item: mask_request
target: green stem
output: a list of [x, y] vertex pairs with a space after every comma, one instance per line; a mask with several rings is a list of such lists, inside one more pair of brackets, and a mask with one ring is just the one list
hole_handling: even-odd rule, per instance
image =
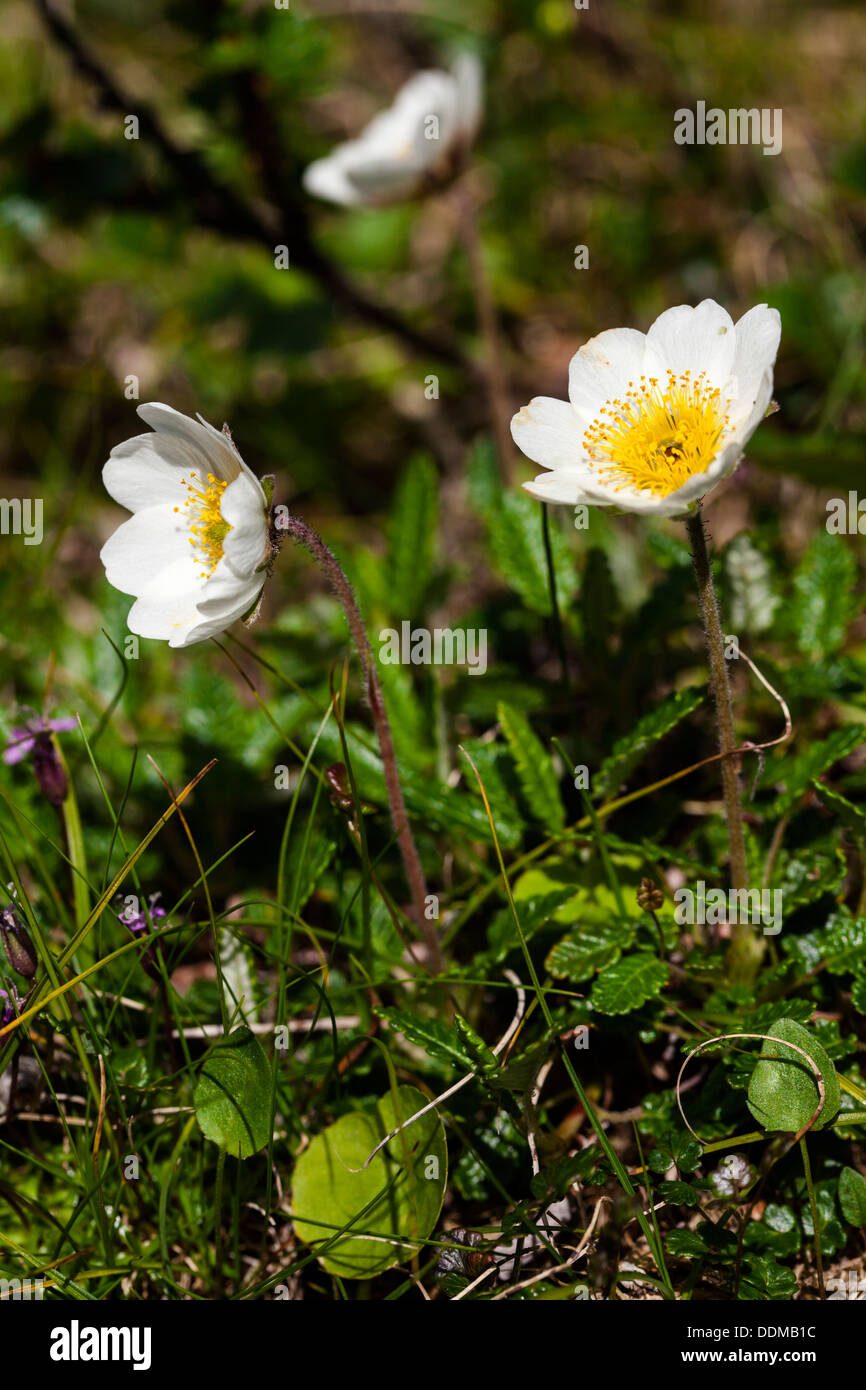
[[[722, 754], [721, 771], [729, 841], [730, 886], [738, 890], [747, 888], [747, 867], [737, 760], [733, 755], [737, 746], [723, 635], [713, 583], [702, 514], [699, 504], [696, 511], [686, 519], [686, 527], [691, 547], [701, 611], [707, 644], [710, 681], [716, 710], [719, 747]], [[729, 959], [732, 977], [736, 982], [751, 982], [764, 951], [764, 939], [756, 936], [748, 922], [737, 922], [732, 925], [732, 941]]]
[[542, 532], [545, 554], [549, 594], [551, 603], [552, 622], [559, 659], [563, 693], [566, 703], [570, 705], [570, 686], [563, 629], [558, 599], [557, 586], [550, 531], [549, 510], [545, 504], [541, 503]]
[[817, 1201], [813, 1183], [805, 1135], [800, 1140], [800, 1147], [806, 1184], [808, 1190], [813, 1228], [813, 1239], [820, 1297], [826, 1299], [823, 1270]]
[[296, 517], [289, 515], [281, 528], [301, 543], [314, 557], [325, 571], [343, 607], [362, 668], [367, 696], [372, 714], [382, 759], [387, 796], [395, 833], [403, 859], [412, 899], [415, 920], [427, 946], [430, 970], [437, 975], [442, 971], [441, 947], [435, 923], [425, 915], [427, 890], [424, 874], [405, 806], [391, 731], [377, 669], [360, 609], [350, 584], [339, 562], [319, 535]]

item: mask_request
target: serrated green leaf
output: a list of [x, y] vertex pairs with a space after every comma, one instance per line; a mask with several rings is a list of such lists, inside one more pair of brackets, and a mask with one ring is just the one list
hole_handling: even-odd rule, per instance
[[631, 937], [618, 931], [617, 924], [609, 920], [602, 924], [583, 922], [579, 930], [564, 938], [550, 950], [544, 966], [555, 978], [564, 978], [575, 984], [582, 983], [598, 971], [605, 969], [619, 960], [623, 946], [628, 945]]
[[698, 707], [704, 698], [704, 692], [696, 687], [691, 687], [675, 693], [661, 702], [638, 722], [630, 732], [618, 741], [593, 780], [593, 794], [603, 797], [613, 794], [622, 784], [651, 747]]
[[456, 1014], [455, 1019], [455, 1025], [459, 1034], [465, 1042], [467, 1050], [481, 1069], [485, 1076], [499, 1069], [500, 1063], [495, 1053], [488, 1046], [482, 1038], [462, 1015]]
[[850, 724], [837, 729], [826, 739], [813, 742], [795, 758], [785, 759], [781, 765], [781, 776], [777, 775], [777, 780], [781, 780], [785, 789], [774, 801], [768, 811], [768, 818], [776, 818], [789, 811], [814, 781], [841, 759], [847, 756], [866, 740], [866, 731], [862, 725]]
[[269, 1143], [271, 1129], [272, 1069], [256, 1037], [247, 1027], [236, 1029], [216, 1045], [203, 1063], [193, 1096], [196, 1119], [204, 1135], [233, 1157], [248, 1158]]
[[663, 1181], [658, 1186], [658, 1193], [666, 1202], [677, 1205], [695, 1206], [698, 1201], [698, 1191], [691, 1185], [681, 1181]]
[[501, 701], [498, 706], [498, 718], [515, 764], [523, 793], [530, 808], [537, 820], [549, 831], [561, 830], [565, 824], [564, 809], [560, 798], [558, 784], [549, 755], [523, 715], [519, 711]]
[[665, 1239], [665, 1247], [672, 1256], [691, 1258], [702, 1258], [709, 1252], [709, 1248], [704, 1240], [696, 1231], [675, 1229], [668, 1233]]
[[607, 968], [598, 978], [593, 988], [591, 998], [594, 1010], [606, 1014], [620, 1014], [630, 1012], [660, 993], [667, 981], [667, 967], [655, 956], [648, 952], [637, 952]]
[[424, 455], [418, 455], [410, 461], [397, 489], [388, 526], [388, 542], [387, 575], [389, 587], [388, 599], [391, 610], [398, 618], [412, 621], [420, 615], [424, 597], [431, 578], [438, 518], [439, 486], [437, 471], [431, 459]]
[[834, 764], [850, 754], [863, 743], [866, 732], [862, 725], [851, 724], [834, 731], [827, 739], [814, 742], [799, 756], [783, 764], [783, 775], [779, 780], [783, 781], [785, 788], [769, 809], [769, 816], [784, 814], [823, 773], [829, 770]]
[[[547, 616], [552, 612], [540, 504], [526, 494], [504, 490], [490, 449], [477, 449], [469, 463], [470, 499], [484, 520], [491, 559], [502, 577], [534, 612]], [[559, 603], [564, 606], [573, 598], [577, 584], [577, 574], [567, 541], [554, 518], [549, 518], [549, 534]]]
[[447, 1177], [447, 1153], [443, 1123], [433, 1108], [386, 1144], [367, 1166], [363, 1167], [373, 1149], [388, 1133], [427, 1105], [427, 1100], [415, 1087], [399, 1086], [396, 1106], [390, 1093], [378, 1102], [375, 1115], [358, 1112], [347, 1114], [316, 1136], [299, 1158], [294, 1171], [292, 1201], [297, 1237], [314, 1248], [330, 1241], [341, 1228], [351, 1225], [352, 1233], [342, 1236], [318, 1257], [325, 1270], [345, 1278], [368, 1278], [406, 1259], [433, 1230], [441, 1209]]
[[814, 778], [812, 786], [825, 806], [836, 814], [862, 848], [866, 842], [866, 813], [843, 796]]
[[796, 595], [792, 616], [798, 648], [809, 657], [820, 658], [835, 652], [844, 641], [848, 626], [857, 611], [856, 585], [856, 562], [852, 551], [840, 538], [821, 530], [807, 548], [794, 580]]
[[375, 1011], [391, 1028], [400, 1033], [410, 1042], [421, 1047], [432, 1057], [451, 1066], [457, 1065], [464, 1072], [475, 1071], [477, 1066], [457, 1031], [441, 1019], [426, 1018], [414, 1013], [393, 1008], [381, 1008]]

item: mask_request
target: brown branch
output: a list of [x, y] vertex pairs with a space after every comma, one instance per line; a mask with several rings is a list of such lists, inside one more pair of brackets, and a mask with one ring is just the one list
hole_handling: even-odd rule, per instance
[[[409, 323], [398, 312], [370, 297], [321, 252], [311, 237], [305, 202], [294, 179], [279, 190], [269, 178], [269, 194], [277, 211], [255, 208], [216, 178], [196, 152], [179, 147], [169, 135], [156, 114], [147, 105], [125, 93], [83, 43], [73, 25], [57, 10], [52, 0], [35, 0], [35, 5], [48, 31], [84, 79], [97, 90], [104, 107], [121, 115], [136, 114], [140, 133], [156, 148], [187, 194], [193, 197], [200, 222], [233, 238], [264, 243], [270, 250], [288, 236], [284, 228], [291, 227], [290, 254], [293, 266], [306, 272], [348, 313], [398, 338], [414, 355], [435, 358], [477, 377], [480, 370], [454, 344]], [[271, 153], [267, 151], [267, 161], [273, 169]]]

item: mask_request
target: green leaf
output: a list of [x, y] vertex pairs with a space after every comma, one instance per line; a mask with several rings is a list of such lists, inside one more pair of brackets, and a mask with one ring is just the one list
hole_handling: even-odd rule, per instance
[[[579, 930], [565, 937], [552, 948], [547, 957], [545, 967], [555, 978], [565, 978], [574, 983], [579, 984], [619, 960], [622, 948], [630, 943], [633, 929], [630, 925], [609, 919], [602, 923], [586, 922], [581, 924]], [[622, 930], [623, 926], [629, 927], [627, 933]]]
[[501, 701], [498, 706], [498, 717], [508, 746], [515, 763], [522, 790], [533, 815], [549, 831], [561, 830], [565, 824], [564, 809], [560, 798], [557, 778], [554, 772], [549, 755], [523, 715], [511, 706]]
[[507, 1065], [488, 1078], [489, 1084], [495, 1088], [508, 1090], [521, 1094], [531, 1090], [541, 1066], [551, 1052], [550, 1044], [544, 1040], [535, 1044], [520, 1055], [509, 1060]]
[[438, 517], [439, 482], [435, 465], [427, 455], [418, 455], [410, 461], [397, 489], [388, 526], [389, 547], [387, 560], [388, 594], [389, 605], [396, 616], [410, 620], [417, 618], [422, 610], [423, 600], [431, 578]]
[[[501, 843], [512, 847], [520, 843], [524, 833], [524, 813], [519, 805], [511, 759], [505, 749], [492, 742], [484, 743], [479, 739], [466, 739], [461, 745], [475, 764], [489, 802], [491, 812]], [[489, 825], [475, 774], [464, 758], [460, 758], [465, 770], [465, 784], [470, 797], [463, 796], [463, 800], [484, 815], [489, 837]]]
[[858, 806], [853, 804], [844, 797], [817, 780], [812, 780], [812, 786], [825, 806], [836, 814], [860, 846], [866, 845], [866, 813]]
[[748, 1274], [742, 1281], [738, 1297], [742, 1301], [762, 1301], [766, 1299], [774, 1301], [790, 1301], [797, 1290], [797, 1280], [793, 1271], [786, 1266], [780, 1265], [771, 1255], [751, 1256], [747, 1263]]
[[838, 1188], [839, 1203], [846, 1221], [853, 1226], [866, 1227], [866, 1177], [851, 1167], [844, 1167], [839, 1175]]
[[234, 1030], [217, 1044], [203, 1063], [194, 1092], [193, 1101], [197, 1121], [204, 1135], [233, 1157], [248, 1158], [268, 1143], [271, 1131], [272, 1068], [255, 1036], [246, 1026]]
[[498, 1071], [500, 1064], [496, 1055], [464, 1017], [457, 1013], [454, 1020], [457, 1031], [463, 1039], [470, 1054], [485, 1075]]
[[704, 698], [704, 692], [696, 687], [691, 687], [675, 693], [661, 702], [638, 722], [630, 732], [618, 741], [593, 780], [593, 793], [603, 797], [613, 794], [630, 775], [632, 771], [653, 745], [696, 709]]
[[863, 725], [850, 724], [837, 729], [826, 739], [813, 742], [797, 757], [783, 762], [781, 766], [781, 779], [785, 789], [768, 808], [767, 817], [773, 820], [791, 809], [813, 782], [842, 758], [846, 757], [866, 740], [866, 730]]
[[698, 1192], [692, 1185], [681, 1181], [663, 1181], [658, 1186], [658, 1193], [666, 1202], [677, 1205], [695, 1206], [698, 1201]]
[[668, 1233], [665, 1239], [665, 1247], [672, 1256], [691, 1258], [702, 1258], [709, 1252], [709, 1248], [704, 1240], [697, 1232], [690, 1230], [674, 1229]]
[[785, 1046], [786, 1042], [794, 1044], [808, 1054], [820, 1072], [825, 1090], [824, 1104], [813, 1126], [816, 1131], [831, 1122], [840, 1108], [841, 1094], [834, 1064], [814, 1034], [792, 1019], [786, 1018], [780, 1020], [768, 1030], [770, 1037], [764, 1041], [760, 1058], [753, 1072], [749, 1086], [747, 1104], [754, 1117], [766, 1130], [796, 1132], [807, 1124], [818, 1103], [819, 1091], [814, 1072], [802, 1055]]
[[[295, 1230], [300, 1239], [314, 1248], [333, 1241], [318, 1257], [325, 1271], [347, 1278], [369, 1278], [408, 1258], [434, 1229], [441, 1209], [447, 1177], [447, 1151], [443, 1124], [435, 1108], [401, 1131], [363, 1168], [371, 1152], [386, 1135], [425, 1106], [428, 1100], [415, 1087], [399, 1086], [396, 1106], [390, 1093], [378, 1102], [375, 1115], [358, 1112], [348, 1113], [315, 1137], [299, 1158], [294, 1171], [292, 1202]], [[350, 1226], [351, 1232], [333, 1239], [338, 1232]]]
[[381, 1008], [376, 1010], [377, 1014], [387, 1022], [389, 1027], [402, 1034], [409, 1042], [421, 1047], [432, 1057], [451, 1066], [458, 1065], [463, 1072], [476, 1071], [476, 1066], [460, 1035], [452, 1026], [437, 1018], [426, 1018], [417, 1014], [392, 1008]]
[[792, 615], [797, 644], [801, 652], [812, 658], [820, 658], [836, 651], [844, 641], [848, 626], [856, 612], [856, 562], [852, 550], [839, 538], [821, 530], [809, 546], [800, 564], [794, 583], [797, 596]]
[[605, 1014], [620, 1014], [629, 1012], [639, 1007], [649, 999], [659, 994], [667, 981], [667, 968], [655, 955], [642, 951], [629, 956], [605, 970], [598, 978], [593, 988], [591, 998], [594, 1009]]
[[828, 895], [836, 896], [847, 871], [846, 859], [840, 847], [826, 853], [807, 849], [800, 855], [785, 857], [783, 872], [776, 878], [781, 892], [786, 917], [802, 906], [816, 902]]
[[[507, 491], [502, 485], [495, 459], [490, 449], [477, 449], [469, 465], [470, 499], [485, 521], [490, 558], [500, 574], [534, 612], [547, 616], [552, 614], [540, 504], [523, 492]], [[559, 605], [565, 606], [573, 597], [577, 584], [577, 576], [568, 544], [557, 522], [551, 516], [549, 531]]]
[[291, 910], [300, 915], [312, 895], [320, 878], [327, 868], [336, 848], [336, 843], [320, 831], [313, 830], [308, 841], [301, 828], [296, 828], [291, 838], [286, 859], [285, 879], [290, 891]]

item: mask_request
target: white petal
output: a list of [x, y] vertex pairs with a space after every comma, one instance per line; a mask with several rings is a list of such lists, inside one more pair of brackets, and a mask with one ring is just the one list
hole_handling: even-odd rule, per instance
[[549, 469], [577, 468], [584, 457], [581, 442], [584, 431], [583, 424], [570, 403], [547, 397], [536, 397], [512, 418], [511, 431], [514, 441], [527, 457]]
[[330, 155], [313, 162], [304, 172], [302, 181], [306, 190], [313, 195], [343, 206], [354, 206], [361, 202], [360, 192], [351, 182], [347, 176], [344, 160], [341, 156], [341, 146]]
[[646, 369], [646, 337], [641, 333], [628, 327], [603, 331], [582, 346], [571, 360], [569, 368], [569, 397], [572, 405], [579, 414], [586, 428], [597, 416], [600, 409], [606, 402], [623, 397], [631, 384], [637, 381]]
[[108, 581], [121, 592], [138, 596], [149, 586], [158, 570], [184, 560], [189, 568], [190, 587], [197, 571], [189, 538], [189, 528], [169, 502], [140, 510], [119, 526], [102, 548], [100, 556]]
[[781, 336], [781, 320], [778, 311], [763, 304], [750, 309], [736, 324], [736, 350], [732, 370], [736, 395], [729, 412], [731, 423], [735, 425], [749, 418], [755, 411], [758, 401], [763, 398], [769, 377], [769, 391], [760, 413], [764, 411], [772, 394], [772, 375]]
[[424, 133], [429, 117], [435, 116], [439, 124], [439, 149], [452, 138], [457, 125], [457, 84], [449, 73], [439, 70], [426, 70], [416, 74], [400, 89], [392, 109], [400, 124], [396, 129], [411, 135], [416, 141], [420, 138], [425, 144], [437, 144], [435, 140], [427, 140]]
[[658, 317], [647, 333], [647, 343], [658, 353], [666, 368], [678, 375], [689, 370], [694, 380], [702, 371], [713, 386], [723, 387], [730, 376], [736, 349], [736, 334], [733, 322], [727, 311], [710, 298], [693, 307], [682, 305], [671, 308]]
[[571, 505], [591, 505], [606, 506], [614, 503], [595, 495], [591, 495], [584, 490], [586, 475], [583, 471], [561, 468], [538, 476], [530, 482], [523, 483], [523, 488], [533, 496], [544, 502]]
[[396, 159], [390, 156], [371, 158], [347, 168], [347, 179], [355, 190], [357, 202], [373, 206], [379, 206], [413, 197], [419, 189], [424, 176], [425, 165], [417, 158]]
[[122, 506], [134, 512], [162, 504], [175, 503], [184, 496], [181, 481], [187, 468], [180, 456], [172, 458], [172, 446], [163, 447], [156, 434], [150, 433], [127, 440], [114, 448], [102, 471], [103, 483], [111, 497]]
[[128, 630], [143, 637], [168, 641], [173, 646], [184, 645], [189, 631], [202, 620], [197, 605], [208, 581], [200, 578], [198, 569], [185, 558], [168, 565], [154, 574], [131, 608], [127, 620]]
[[216, 570], [208, 583], [208, 594], [218, 585], [222, 585], [217, 594], [198, 603], [199, 621], [188, 630], [183, 645], [188, 645], [215, 636], [224, 631], [251, 609], [262, 589], [265, 576], [261, 574], [239, 586], [233, 579], [224, 581]]
[[152, 402], [140, 405], [136, 413], [157, 432], [158, 442], [154, 447], [162, 452], [172, 462], [187, 460], [183, 467], [193, 468], [206, 478], [208, 472], [212, 472], [217, 479], [230, 482], [238, 475], [242, 463], [237, 452], [222, 433], [161, 403]]
[[223, 552], [233, 570], [244, 580], [252, 575], [265, 560], [268, 548], [268, 522], [263, 491], [257, 481], [242, 474], [225, 489], [220, 500], [221, 515], [231, 528], [223, 540]]

